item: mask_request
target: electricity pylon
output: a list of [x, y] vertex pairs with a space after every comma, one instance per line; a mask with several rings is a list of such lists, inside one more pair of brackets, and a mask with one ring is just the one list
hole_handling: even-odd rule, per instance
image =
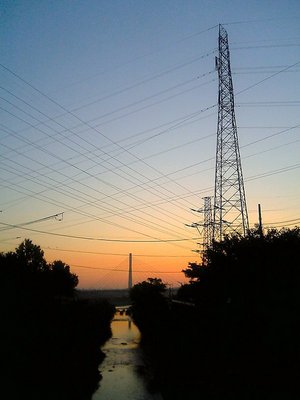
[[[202, 254], [202, 261], [205, 262], [206, 258], [206, 253], [208, 249], [212, 244], [213, 236], [213, 228], [212, 213], [211, 196], [207, 196], [203, 198], [204, 202], [203, 208], [197, 209], [190, 209], [195, 212], [203, 213], [203, 223], [194, 223], [188, 226], [192, 227], [197, 228], [199, 234], [202, 238], [202, 243], [198, 243], [203, 249], [195, 251]], [[200, 232], [199, 226], [204, 227]]]
[[213, 238], [213, 228], [212, 213], [211, 196], [207, 196], [203, 198], [204, 202], [203, 212], [204, 216], [203, 229], [203, 246], [205, 252], [210, 246], [211, 246]]
[[218, 72], [219, 83], [218, 104], [218, 118], [217, 137], [216, 156], [215, 179], [214, 204], [213, 213], [213, 240], [217, 241], [221, 241], [226, 234], [234, 233], [245, 235], [249, 227], [247, 210], [240, 155], [234, 107], [234, 96], [230, 62], [230, 56], [228, 40], [228, 34], [222, 25], [219, 25], [219, 55], [216, 59], [216, 68]]

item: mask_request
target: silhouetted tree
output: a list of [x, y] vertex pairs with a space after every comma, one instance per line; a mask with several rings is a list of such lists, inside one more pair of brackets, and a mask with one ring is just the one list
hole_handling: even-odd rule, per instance
[[203, 272], [203, 268], [201, 264], [193, 263], [189, 263], [188, 266], [188, 268], [184, 270], [181, 271], [184, 272], [185, 276], [190, 279], [190, 283], [195, 281], [198, 280], [199, 282], [201, 275], [202, 270]]
[[0, 296], [4, 299], [10, 297], [15, 298], [18, 294], [21, 288], [24, 284], [18, 263], [17, 262], [16, 254], [12, 252], [6, 253], [0, 253]]
[[[133, 286], [130, 291], [130, 297], [132, 301], [133, 318], [139, 327], [143, 330], [144, 334], [147, 334], [148, 328], [148, 324], [159, 324], [163, 319], [167, 309], [167, 300], [164, 294], [166, 290], [166, 286], [161, 279], [157, 278], [148, 278], [147, 280], [139, 283]], [[153, 316], [155, 321], [153, 323]]]
[[33, 244], [31, 240], [26, 239], [16, 248], [15, 252], [1, 253], [0, 258], [0, 273], [2, 289], [2, 295], [12, 294], [16, 297], [29, 297], [33, 298], [37, 296], [43, 298], [55, 295], [71, 295], [78, 284], [78, 276], [70, 272], [70, 267], [62, 261], [57, 260], [50, 264], [46, 262], [43, 251], [40, 246]]
[[148, 306], [158, 303], [165, 300], [163, 294], [166, 290], [166, 286], [161, 279], [157, 278], [148, 278], [147, 280], [137, 284], [132, 287], [130, 291], [130, 297], [134, 304], [144, 305]]
[[44, 257], [44, 253], [40, 246], [33, 244], [30, 239], [25, 239], [16, 249], [15, 253], [18, 261], [22, 266], [32, 272], [43, 272], [47, 270], [47, 263]]
[[57, 260], [49, 265], [51, 273], [52, 282], [53, 288], [54, 293], [60, 295], [70, 295], [78, 284], [78, 276], [70, 272], [70, 266], [59, 260]]
[[78, 277], [70, 272], [70, 267], [62, 261], [56, 261], [47, 265], [42, 249], [27, 239], [18, 246], [14, 252], [0, 253], [0, 304], [1, 326], [0, 333], [1, 393], [3, 398], [10, 399], [30, 398], [31, 400], [44, 399], [90, 399], [100, 379], [98, 366], [105, 356], [100, 348], [111, 335], [110, 322], [114, 314], [114, 307], [103, 300], [93, 304], [86, 301], [56, 301], [60, 296], [71, 295], [78, 282]]
[[258, 230], [251, 230], [245, 238], [237, 235], [226, 236], [222, 242], [216, 242], [207, 252], [207, 264], [203, 265], [194, 263], [189, 263], [188, 267], [182, 271], [190, 280], [190, 284], [178, 293], [192, 294], [197, 301], [208, 302], [219, 301], [225, 303], [229, 301], [238, 304], [258, 304], [274, 302], [286, 302], [291, 296], [298, 302], [295, 288], [299, 283], [299, 261], [300, 231], [298, 227], [294, 229], [269, 230], [263, 237]]
[[[286, 387], [290, 384], [295, 384], [297, 380], [297, 368], [300, 358], [299, 334], [300, 318], [300, 270], [299, 266], [300, 246], [300, 228], [291, 229], [270, 230], [263, 234], [257, 230], [253, 230], [245, 237], [234, 235], [225, 237], [222, 242], [217, 242], [207, 251], [207, 265], [189, 264], [184, 272], [191, 282], [179, 291], [179, 295], [192, 297], [199, 306], [200, 333], [208, 333], [204, 338], [207, 352], [206, 361], [214, 365], [226, 366], [226, 368], [217, 372], [221, 376], [225, 371], [242, 376], [242, 380], [252, 381], [253, 385], [261, 385], [259, 389], [271, 391], [280, 384]], [[264, 384], [268, 389], [263, 389]], [[218, 336], [213, 336], [217, 332]]]

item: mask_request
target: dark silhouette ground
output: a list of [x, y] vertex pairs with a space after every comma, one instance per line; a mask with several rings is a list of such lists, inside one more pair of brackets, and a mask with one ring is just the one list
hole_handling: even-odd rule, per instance
[[0, 340], [1, 362], [1, 398], [18, 399], [22, 398], [50, 400], [54, 399], [59, 400], [89, 400], [96, 389], [101, 378], [98, 371], [98, 366], [105, 356], [99, 348], [111, 336], [110, 324], [114, 311], [112, 306], [103, 301], [102, 303], [92, 304], [85, 302], [52, 303], [33, 305], [24, 304], [9, 308], [2, 312], [2, 318]]
[[148, 290], [140, 294], [133, 304], [133, 316], [142, 333], [142, 345], [145, 353], [155, 372], [154, 384], [158, 386], [165, 400], [214, 399], [230, 400], [241, 399], [286, 399], [291, 400], [300, 398], [299, 384], [300, 380], [300, 265], [299, 261], [300, 231], [297, 227], [295, 230], [270, 231], [263, 237], [254, 231], [246, 238], [235, 237], [228, 238], [209, 252], [207, 265], [188, 265], [191, 283], [178, 292], [179, 300], [192, 302], [195, 306], [190, 306], [172, 302], [166, 308], [167, 301], [164, 295], [152, 302], [153, 295], [147, 296]]
[[104, 300], [97, 300], [80, 299], [76, 294], [75, 287], [78, 282], [77, 276], [71, 273], [69, 266], [59, 260], [48, 264], [40, 247], [27, 239], [13, 252], [0, 255], [0, 361], [1, 365], [0, 380], [0, 398], [12, 400], [26, 398], [33, 400], [89, 400], [96, 389], [101, 378], [98, 367], [104, 356], [100, 347], [111, 335], [110, 324], [116, 308]]

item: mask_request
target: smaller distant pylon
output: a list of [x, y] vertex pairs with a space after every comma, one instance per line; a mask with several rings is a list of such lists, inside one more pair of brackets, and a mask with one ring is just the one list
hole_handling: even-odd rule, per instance
[[212, 214], [213, 216], [212, 209], [212, 196], [207, 196], [203, 198], [204, 202], [203, 212], [204, 216], [203, 231], [203, 242], [204, 254], [205, 254], [207, 250], [211, 247], [213, 239], [213, 219]]
[[[206, 261], [207, 250], [211, 247], [213, 240], [213, 224], [212, 201], [212, 196], [207, 196], [203, 198], [204, 204], [202, 208], [198, 209], [191, 209], [192, 211], [204, 214], [203, 215], [203, 222], [194, 223], [186, 225], [197, 229], [199, 235], [202, 239], [202, 242], [198, 243], [200, 246], [200, 250], [194, 250], [202, 255], [202, 262], [205, 263]], [[202, 227], [201, 231], [199, 227]]]

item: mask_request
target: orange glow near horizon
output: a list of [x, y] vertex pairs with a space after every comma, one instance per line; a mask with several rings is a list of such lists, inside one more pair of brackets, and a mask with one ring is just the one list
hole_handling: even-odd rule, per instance
[[[188, 282], [182, 271], [186, 268], [189, 262], [200, 262], [200, 256], [191, 250], [197, 249], [197, 240], [190, 240], [182, 242], [160, 242], [152, 243], [134, 242], [130, 243], [116, 242], [108, 242], [89, 240], [83, 240], [50, 236], [36, 233], [24, 232], [29, 234], [24, 237], [20, 237], [12, 242], [0, 242], [1, 251], [12, 251], [26, 238], [30, 238], [34, 244], [39, 245], [44, 252], [47, 263], [58, 259], [70, 265], [71, 271], [79, 277], [79, 289], [103, 289], [126, 288], [128, 284], [128, 273], [129, 253], [133, 254], [133, 284], [138, 283], [150, 277], [160, 277], [168, 287], [176, 287]], [[280, 201], [273, 200], [269, 208], [262, 207], [263, 223], [272, 228], [272, 221], [276, 223], [292, 219], [293, 215], [280, 210]], [[71, 230], [66, 226], [63, 232], [77, 236], [86, 235], [90, 237], [96, 237], [97, 231], [94, 223], [87, 226], [94, 229], [78, 228]], [[257, 212], [256, 205], [249, 208], [249, 217], [253, 227], [257, 219]], [[67, 217], [62, 222], [51, 222], [53, 227], [64, 227], [67, 221]], [[192, 238], [195, 233], [193, 229], [187, 228], [186, 237]], [[102, 237], [113, 237], [113, 231], [107, 230]], [[14, 229], [17, 235], [25, 234], [21, 229]], [[139, 240], [152, 240], [142, 235]], [[38, 226], [42, 230], [47, 227]], [[127, 239], [138, 240], [137, 237], [132, 238]]]
[[79, 289], [127, 288], [128, 279], [128, 254], [133, 253], [133, 284], [151, 277], [159, 277], [171, 288], [188, 281], [182, 272], [190, 262], [200, 262], [199, 251], [202, 240], [199, 226], [203, 226], [203, 197], [214, 196], [215, 164], [218, 117], [218, 73], [214, 66], [218, 51], [218, 25], [234, 16], [239, 23], [226, 24], [229, 40], [236, 120], [250, 228], [258, 222], [257, 204], [261, 204], [263, 227], [268, 228], [292, 227], [300, 222], [299, 105], [298, 80], [299, 62], [294, 38], [299, 34], [299, 21], [294, 17], [296, 9], [283, 3], [273, 10], [281, 19], [272, 18], [266, 2], [258, 2], [257, 7], [245, 7], [244, 2], [234, 2], [234, 6], [219, 2], [218, 8], [209, 1], [204, 8], [201, 1], [180, 2], [170, 11], [165, 2], [77, 2], [77, 7], [69, 7], [68, 2], [39, 2], [38, 8], [7, 1], [5, 5], [5, 17], [0, 27], [4, 44], [0, 68], [1, 91], [0, 184], [0, 252], [12, 251], [27, 237], [42, 248], [48, 263], [58, 259], [70, 265], [71, 269], [79, 278]]
[[[79, 279], [79, 283], [78, 288], [93, 289], [101, 289], [124, 288], [128, 286], [129, 253], [117, 252], [111, 251], [111, 254], [90, 254], [91, 252], [97, 253], [95, 246], [89, 250], [85, 250], [65, 251], [73, 249], [65, 249], [62, 251], [58, 249], [44, 249], [46, 259], [49, 262], [60, 259], [69, 264], [72, 272], [78, 275]], [[189, 262], [199, 262], [200, 258], [197, 254], [188, 256], [186, 255], [173, 254], [162, 256], [149, 254], [149, 249], [141, 248], [140, 250], [136, 249], [136, 253], [132, 251], [133, 259], [133, 285], [150, 277], [159, 277], [170, 287], [176, 287], [188, 282], [181, 270], [186, 268]], [[106, 246], [106, 253], [108, 253], [110, 247]]]

